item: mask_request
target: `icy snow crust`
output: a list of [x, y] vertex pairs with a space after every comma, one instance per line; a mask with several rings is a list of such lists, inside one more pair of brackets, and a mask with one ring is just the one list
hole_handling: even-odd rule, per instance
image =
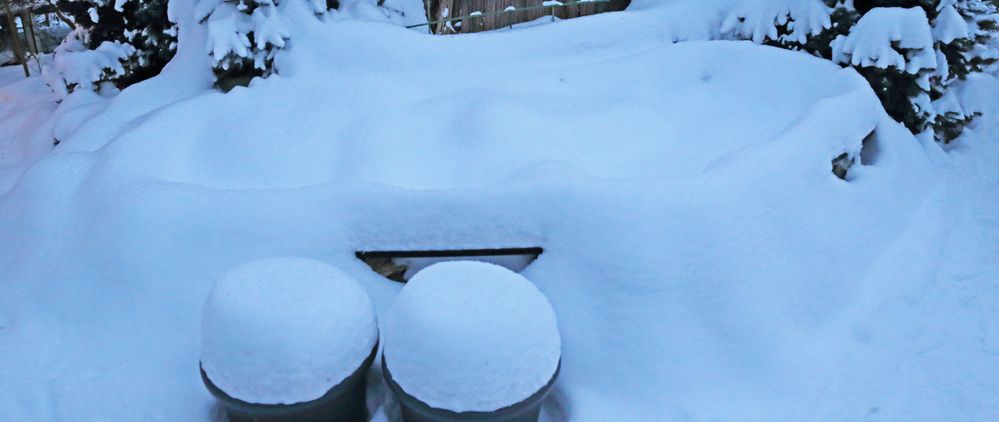
[[274, 404], [289, 404], [317, 399], [355, 371], [372, 350], [378, 338], [378, 329], [373, 307], [365, 291], [352, 277], [321, 261], [297, 258], [273, 258], [243, 264], [227, 272], [214, 285], [204, 307], [201, 328], [201, 365], [212, 382], [232, 397], [251, 403]]
[[558, 367], [561, 344], [555, 315], [548, 301], [538, 289], [521, 275], [494, 264], [468, 261], [438, 263], [422, 270], [407, 283], [390, 310], [385, 325], [383, 353], [394, 380], [409, 394], [434, 408], [456, 411], [492, 411], [521, 402], [547, 385]]
[[[990, 420], [999, 414], [999, 262], [995, 199], [995, 157], [988, 142], [969, 142], [969, 154], [944, 154], [933, 143], [916, 140], [884, 114], [871, 90], [854, 72], [805, 55], [742, 43], [671, 41], [710, 38], [725, 16], [707, 2], [634, 0], [631, 10], [499, 33], [437, 38], [383, 24], [314, 18], [302, 2], [285, 1], [292, 48], [276, 57], [281, 75], [223, 95], [212, 91], [203, 28], [192, 24], [189, 3], [171, 1], [171, 14], [181, 20], [179, 54], [162, 75], [100, 102], [99, 113], [63, 133], [61, 145], [28, 169], [0, 200], [0, 420], [208, 420], [214, 404], [198, 378], [200, 311], [214, 281], [235, 264], [273, 256], [309, 256], [334, 265], [360, 280], [383, 317], [401, 287], [376, 275], [354, 257], [355, 250], [449, 247], [543, 246], [546, 252], [524, 272], [556, 309], [563, 346], [562, 371], [545, 418], [576, 421], [685, 419], [774, 420]], [[859, 154], [863, 137], [877, 127], [878, 139], [846, 183], [830, 174], [830, 160], [843, 152]], [[0, 129], [39, 135], [66, 116], [39, 117], [10, 110], [22, 123]], [[995, 109], [995, 84], [968, 90], [983, 110]], [[992, 156], [976, 169], [953, 164]]]

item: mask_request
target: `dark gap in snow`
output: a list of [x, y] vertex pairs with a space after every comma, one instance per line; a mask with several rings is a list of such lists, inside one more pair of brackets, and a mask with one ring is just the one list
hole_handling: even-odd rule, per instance
[[854, 163], [854, 159], [847, 154], [849, 153], [843, 153], [832, 160], [832, 171], [834, 175], [841, 179], [845, 180], [849, 170]]
[[[862, 145], [859, 157], [861, 165], [871, 165], [876, 162], [879, 150], [877, 144], [876, 129], [867, 135], [862, 141]], [[832, 173], [839, 178], [843, 180], [847, 180], [847, 176], [853, 165], [857, 164], [857, 157], [844, 152], [832, 160]]]
[[355, 251], [355, 256], [362, 261], [378, 274], [391, 280], [399, 282], [406, 282], [419, 271], [426, 267], [439, 262], [462, 260], [470, 260], [486, 262], [498, 265], [519, 273], [536, 260], [543, 251], [541, 247], [527, 247], [521, 248], [454, 249], [450, 250], [405, 250], [383, 251]]
[[860, 160], [862, 165], [874, 165], [878, 160], [878, 156], [880, 151], [876, 135], [876, 131], [873, 131], [865, 137], [862, 143], [862, 148], [860, 154]]

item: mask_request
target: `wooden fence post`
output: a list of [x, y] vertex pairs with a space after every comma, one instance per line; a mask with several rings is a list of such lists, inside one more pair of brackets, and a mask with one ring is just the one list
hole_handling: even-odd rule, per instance
[[30, 10], [23, 10], [20, 16], [21, 26], [24, 33], [26, 46], [26, 50], [37, 56], [39, 52], [33, 28], [33, 19]]
[[10, 4], [10, 0], [4, 0], [4, 10], [12, 42], [12, 48], [14, 51], [15, 56], [21, 64], [26, 78], [29, 77], [30, 73], [17, 35], [17, 29], [11, 9]]
[[37, 55], [42, 53], [40, 48], [38, 44], [38, 38], [36, 34], [35, 25], [35, 20], [34, 22], [35, 15], [33, 11], [29, 9], [26, 13], [28, 17], [28, 27], [30, 32], [35, 53]]

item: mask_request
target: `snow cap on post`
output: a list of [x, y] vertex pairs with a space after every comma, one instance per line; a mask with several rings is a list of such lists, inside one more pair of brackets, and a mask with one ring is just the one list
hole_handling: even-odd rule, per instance
[[398, 296], [385, 322], [383, 355], [394, 381], [407, 393], [432, 407], [457, 412], [489, 412], [521, 402], [548, 384], [559, 366], [561, 342], [553, 309], [545, 296], [523, 276], [493, 264], [469, 261], [437, 263], [416, 274]]
[[275, 258], [250, 262], [230, 270], [215, 284], [203, 308], [201, 364], [209, 379], [229, 396], [249, 403], [270, 404], [290, 404], [317, 399], [354, 372], [370, 354], [377, 340], [378, 334], [374, 309], [365, 291], [352, 277], [323, 262], [301, 258]]

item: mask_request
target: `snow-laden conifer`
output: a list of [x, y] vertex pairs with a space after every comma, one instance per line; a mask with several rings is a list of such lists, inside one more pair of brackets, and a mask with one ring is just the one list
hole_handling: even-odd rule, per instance
[[174, 55], [177, 47], [177, 29], [167, 16], [167, 0], [59, 0], [58, 7], [72, 17], [77, 27], [55, 52], [43, 71], [50, 86], [58, 95], [63, 96], [76, 89], [87, 88], [109, 93], [156, 75]]

